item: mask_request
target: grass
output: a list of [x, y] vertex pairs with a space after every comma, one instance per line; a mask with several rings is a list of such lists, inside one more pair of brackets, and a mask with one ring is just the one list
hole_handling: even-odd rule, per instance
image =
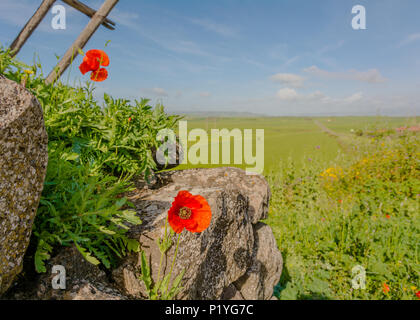
[[[278, 298], [283, 299], [415, 299], [420, 286], [419, 251], [420, 219], [419, 210], [420, 178], [418, 134], [399, 135], [391, 130], [386, 134], [374, 134], [375, 130], [390, 129], [418, 123], [417, 118], [359, 117], [305, 119], [301, 118], [217, 119], [192, 119], [188, 122], [189, 128], [203, 128], [207, 130], [214, 128], [265, 128], [265, 175], [270, 185], [272, 193], [269, 217], [265, 222], [271, 226], [284, 259], [284, 267], [281, 280], [275, 291]], [[358, 266], [363, 267], [366, 273], [366, 289], [353, 289], [352, 280], [357, 274], [352, 269]], [[360, 137], [357, 132], [365, 133]], [[331, 132], [324, 132], [325, 128]]]
[[[289, 158], [299, 159], [297, 166], [301, 165], [300, 160], [317, 156], [326, 162], [335, 159], [339, 152], [340, 147], [336, 140], [322, 133], [311, 119], [286, 117], [282, 117], [276, 118], [271, 118], [195, 118], [187, 119], [188, 123], [188, 129], [201, 128], [205, 130], [210, 135], [210, 130], [226, 128], [230, 130], [235, 128], [244, 129], [264, 129], [264, 139], [265, 143], [264, 156], [265, 163], [264, 164], [265, 172], [285, 161]], [[176, 169], [181, 169], [203, 167], [219, 167], [225, 165], [182, 165]], [[245, 169], [246, 165], [234, 165], [233, 163], [228, 165]], [[195, 143], [190, 141], [189, 146]], [[255, 138], [253, 142], [255, 145]]]
[[[272, 227], [284, 259], [284, 270], [281, 281], [277, 289], [277, 296], [282, 299], [414, 299], [419, 286], [419, 274], [418, 251], [420, 226], [419, 219], [418, 192], [420, 191], [418, 170], [400, 179], [369, 177], [369, 172], [375, 172], [374, 168], [368, 168], [363, 172], [352, 170], [359, 167], [357, 163], [344, 168], [342, 175], [340, 170], [325, 170], [322, 161], [315, 161], [299, 170], [295, 170], [292, 162], [283, 166], [268, 176], [273, 194], [267, 223]], [[352, 269], [357, 266], [362, 266], [366, 271], [366, 290], [352, 288]], [[381, 157], [374, 159], [383, 163], [387, 160]], [[385, 285], [391, 288], [389, 292], [382, 291]], [[345, 161], [344, 159], [331, 168], [336, 168]], [[416, 161], [412, 158], [410, 166]]]
[[419, 122], [418, 117], [385, 117], [377, 116], [375, 117], [336, 117], [320, 118], [319, 121], [335, 132], [343, 134], [346, 134], [353, 130], [355, 131], [360, 130], [368, 131], [372, 128], [395, 128], [400, 127], [404, 125], [412, 125]]
[[[309, 118], [285, 117], [243, 118], [204, 118], [194, 117], [183, 119], [188, 121], [188, 130], [199, 128], [204, 129], [210, 137], [210, 130], [226, 128], [230, 130], [235, 128], [244, 129], [264, 129], [265, 150], [264, 154], [265, 164], [265, 173], [271, 172], [273, 168], [276, 168], [290, 158], [294, 160], [295, 165], [299, 168], [309, 159], [316, 158], [328, 165], [328, 163], [335, 160], [343, 150], [340, 145], [348, 140], [354, 141], [355, 137], [349, 131], [363, 130], [367, 131], [371, 128], [396, 128], [405, 125], [418, 123], [417, 118], [405, 118], [383, 117], [331, 117]], [[333, 137], [324, 133], [316, 124], [314, 119], [343, 137], [340, 141]], [[225, 165], [193, 165], [189, 164], [176, 167], [180, 169], [206, 167], [219, 167]], [[236, 165], [232, 163], [228, 165], [244, 169], [245, 165]], [[189, 141], [189, 146], [196, 143]]]

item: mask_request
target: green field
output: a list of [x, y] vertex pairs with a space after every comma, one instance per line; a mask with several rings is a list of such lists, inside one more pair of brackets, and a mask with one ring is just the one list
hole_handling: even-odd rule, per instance
[[[415, 118], [364, 117], [342, 117], [320, 118], [276, 117], [252, 118], [207, 118], [187, 117], [183, 120], [188, 120], [188, 130], [199, 128], [206, 130], [210, 137], [210, 129], [221, 129], [225, 128], [230, 130], [235, 128], [242, 129], [264, 129], [265, 147], [264, 157], [265, 161], [265, 172], [267, 173], [290, 158], [294, 160], [299, 168], [308, 159], [316, 158], [323, 161], [327, 164], [331, 161], [335, 160], [341, 150], [339, 142], [333, 137], [324, 133], [316, 123], [316, 120], [339, 134], [344, 134], [352, 137], [350, 130], [355, 130], [359, 129], [366, 130], [373, 127], [382, 128], [395, 128], [416, 122]], [[202, 167], [233, 166], [241, 168], [246, 167], [243, 165], [236, 165], [232, 162], [228, 164], [213, 165], [209, 164], [197, 165], [182, 165], [176, 169], [181, 169]], [[196, 142], [189, 142], [190, 146]]]
[[318, 120], [329, 128], [338, 133], [349, 133], [351, 129], [356, 130], [360, 129], [363, 130], [367, 130], [375, 128], [380, 129], [391, 128], [395, 128], [400, 127], [406, 125], [414, 125], [419, 122], [419, 118], [413, 117], [382, 117], [379, 116], [375, 117], [338, 117], [322, 118], [318, 118]]
[[[271, 226], [284, 259], [282, 279], [276, 289], [276, 296], [280, 299], [418, 299], [420, 283], [419, 253], [420, 249], [420, 217], [419, 199], [420, 189], [419, 144], [418, 133], [408, 132], [401, 134], [392, 129], [418, 125], [420, 118], [357, 117], [304, 118], [281, 117], [277, 118], [196, 118], [188, 119], [188, 129], [202, 128], [208, 132], [213, 128], [265, 129], [265, 167], [264, 174], [270, 185], [272, 193], [269, 216], [266, 222]], [[351, 270], [362, 267], [365, 273], [365, 287], [353, 287], [352, 281], [357, 274]], [[211, 167], [211, 165], [184, 165], [176, 169], [199, 167]]]

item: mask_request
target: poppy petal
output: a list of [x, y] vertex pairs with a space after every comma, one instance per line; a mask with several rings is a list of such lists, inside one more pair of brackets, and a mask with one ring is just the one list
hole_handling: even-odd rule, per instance
[[100, 68], [99, 62], [97, 58], [93, 58], [86, 55], [85, 55], [83, 59], [83, 62], [89, 67], [91, 71], [95, 71]]
[[198, 195], [194, 198], [199, 201], [201, 206], [200, 208], [193, 211], [193, 216], [191, 217], [196, 223], [196, 227], [189, 231], [194, 232], [201, 232], [205, 230], [210, 226], [211, 220], [211, 209], [205, 198], [199, 195]]
[[171, 227], [175, 233], [181, 233], [183, 231], [184, 227], [182, 224], [175, 221], [174, 220], [176, 219], [169, 219], [168, 217], [168, 221]]
[[185, 206], [193, 210], [195, 209], [199, 209], [201, 206], [200, 202], [195, 198], [197, 197], [193, 195], [187, 191], [179, 191], [181, 192], [177, 195], [179, 204], [182, 204], [182, 206]]
[[[188, 192], [183, 190], [179, 192], [172, 203], [172, 205], [168, 212], [168, 221], [171, 227], [176, 233], [180, 233], [185, 228], [189, 231], [195, 233], [201, 232], [208, 228], [210, 224], [211, 220], [211, 210], [205, 198], [199, 195], [193, 195]], [[179, 215], [179, 210], [183, 207], [188, 207], [192, 213], [190, 219], [182, 219]]]
[[110, 62], [108, 56], [103, 50], [93, 49], [86, 52], [86, 58], [87, 56], [89, 60], [90, 59], [97, 61], [100, 66], [108, 66]]
[[171, 208], [168, 212], [168, 221], [171, 227], [174, 231], [176, 233], [181, 233], [185, 227], [183, 222], [181, 218], [176, 214], [179, 210], [179, 208], [177, 209], [173, 207], [171, 207]]
[[108, 76], [108, 73], [106, 69], [102, 68], [100, 68], [100, 69], [91, 73], [91, 80], [93, 81], [100, 82], [106, 80]]
[[82, 62], [79, 67], [79, 69], [83, 75], [90, 71], [92, 71], [92, 70], [89, 65], [86, 62]]
[[195, 233], [193, 232], [198, 232], [196, 231], [198, 227], [197, 221], [196, 221], [192, 219], [187, 219], [189, 220], [185, 220], [184, 225], [185, 228], [189, 231]]

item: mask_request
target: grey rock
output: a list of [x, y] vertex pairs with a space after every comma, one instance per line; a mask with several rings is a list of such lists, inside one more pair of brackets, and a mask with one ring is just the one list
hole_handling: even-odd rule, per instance
[[243, 297], [247, 300], [269, 300], [273, 295], [273, 287], [279, 282], [283, 264], [282, 257], [276, 246], [276, 241], [270, 227], [265, 224], [260, 222], [254, 227], [254, 237], [255, 241], [254, 246], [254, 251], [252, 255], [252, 264], [245, 274], [239, 280], [234, 283], [235, 287], [240, 291]]
[[[110, 283], [106, 274], [98, 267], [86, 261], [74, 246], [61, 249], [58, 254], [49, 261], [46, 266], [47, 272], [43, 274], [38, 275], [32, 283], [25, 283], [25, 286], [19, 287], [14, 287], [9, 290], [7, 298], [13, 300], [125, 300], [128, 298], [123, 295]], [[65, 267], [66, 289], [53, 289], [52, 282], [56, 274], [52, 274], [53, 266], [59, 265]]]
[[245, 300], [245, 299], [241, 293], [235, 286], [234, 284], [230, 284], [224, 291], [221, 298], [223, 300]]
[[[132, 237], [139, 239], [150, 263], [152, 278], [156, 281], [159, 268], [161, 254], [156, 242], [164, 233], [164, 225], [168, 211], [174, 198], [180, 190], [187, 190], [193, 194], [199, 194], [206, 198], [212, 210], [212, 221], [208, 229], [199, 234], [195, 234], [185, 231], [181, 234], [179, 250], [172, 277], [185, 270], [182, 284], [183, 288], [177, 299], [241, 299], [247, 297], [261, 299], [271, 299], [274, 285], [278, 282], [281, 272], [281, 255], [277, 248], [271, 229], [257, 221], [267, 216], [270, 193], [268, 185], [261, 175], [247, 175], [245, 171], [233, 168], [217, 168], [215, 169], [198, 169], [166, 172], [156, 175], [157, 181], [152, 188], [138, 189], [131, 194], [129, 199], [133, 202], [142, 221], [142, 225], [133, 227], [130, 231]], [[135, 298], [146, 298], [146, 293], [143, 283], [137, 279], [140, 275], [140, 255], [132, 255], [123, 260], [122, 264], [113, 272], [113, 278], [120, 290], [125, 294]], [[161, 276], [168, 274], [175, 250], [174, 244], [162, 261]], [[240, 284], [244, 290], [245, 294], [234, 284]], [[253, 274], [263, 272], [258, 276]]]
[[[248, 175], [242, 170], [231, 168], [218, 168], [165, 172], [156, 175], [156, 182], [153, 186], [134, 190], [128, 195], [143, 223], [130, 229], [130, 236], [139, 240], [150, 264], [152, 277], [156, 282], [161, 256], [156, 240], [163, 236], [167, 213], [176, 194], [181, 190], [188, 190], [193, 194], [200, 194], [206, 198], [212, 210], [212, 220], [209, 228], [201, 233], [191, 233], [184, 230], [181, 234], [179, 250], [173, 273], [173, 278], [183, 270], [186, 270], [182, 283], [183, 288], [175, 299], [229, 299], [233, 300], [256, 299], [272, 299], [273, 289], [279, 280], [282, 269], [282, 259], [270, 227], [260, 222], [252, 223], [267, 215], [265, 202], [269, 200], [268, 184], [262, 176]], [[138, 279], [141, 275], [140, 254], [132, 254], [122, 258], [120, 265], [106, 275], [101, 269], [85, 261], [75, 247], [61, 249], [48, 263], [47, 268], [48, 272], [39, 276], [33, 284], [17, 290], [13, 287], [9, 292], [8, 299], [56, 299], [60, 300], [73, 299], [83, 300], [112, 299], [147, 299], [147, 292], [143, 282]], [[67, 290], [52, 289], [52, 270], [53, 265], [61, 265], [65, 267], [67, 275]], [[169, 273], [175, 249], [174, 244], [162, 262], [160, 279]], [[176, 235], [171, 240], [176, 241]]]
[[22, 269], [22, 259], [27, 248], [32, 230], [32, 226], [42, 191], [45, 177], [48, 159], [47, 148], [48, 139], [44, 124], [42, 108], [36, 98], [22, 86], [0, 75], [0, 295], [7, 290], [16, 276]]

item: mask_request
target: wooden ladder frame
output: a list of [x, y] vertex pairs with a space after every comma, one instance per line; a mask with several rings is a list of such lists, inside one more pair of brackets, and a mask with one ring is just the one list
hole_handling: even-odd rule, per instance
[[[56, 66], [50, 73], [45, 80], [46, 84], [50, 84], [57, 80], [63, 74], [70, 64], [83, 48], [101, 24], [105, 27], [111, 30], [114, 30], [115, 23], [107, 18], [107, 17], [119, 0], [105, 0], [98, 12], [77, 0], [61, 0], [65, 3], [91, 18], [87, 25], [61, 59]], [[12, 56], [16, 55], [49, 11], [56, 1], [57, 0], [43, 0], [41, 4], [35, 13], [29, 20], [16, 38], [12, 43], [10, 47]]]

